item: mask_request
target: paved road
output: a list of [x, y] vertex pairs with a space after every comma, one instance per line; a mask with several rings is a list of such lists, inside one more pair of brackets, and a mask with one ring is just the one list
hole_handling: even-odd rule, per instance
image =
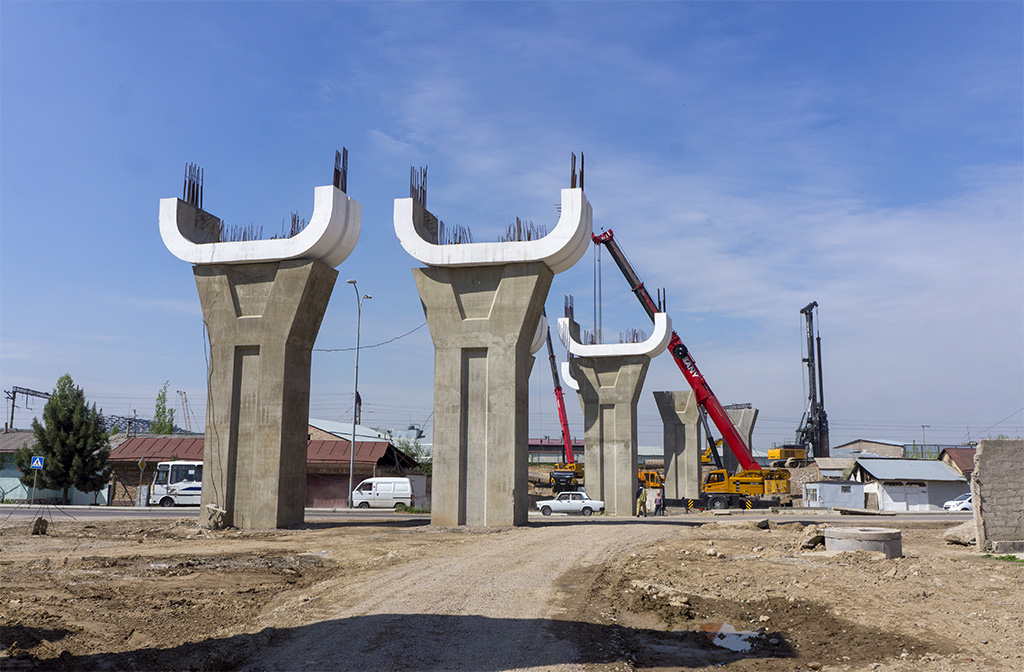
[[[737, 511], [715, 514], [709, 512], [689, 514], [670, 510], [668, 516], [642, 518], [593, 516], [585, 521], [596, 524], [627, 524], [692, 525], [703, 524], [714, 520], [721, 521], [768, 518], [774, 522], [831, 523], [868, 526], [897, 523], [931, 521], [942, 523], [960, 523], [971, 519], [971, 512], [898, 512], [892, 515], [842, 515], [834, 512], [802, 509], [787, 510], [774, 513], [763, 511]], [[198, 517], [198, 507], [171, 507], [39, 506], [33, 506], [0, 504], [0, 523], [43, 516], [48, 518], [69, 517], [75, 519], [181, 518]], [[389, 510], [349, 510], [307, 509], [304, 516], [307, 522], [349, 521], [356, 522], [373, 522], [403, 520], [429, 522], [429, 514], [413, 514], [399, 513]], [[574, 524], [585, 522], [580, 516], [555, 515], [544, 517], [537, 512], [531, 512], [529, 519], [531, 526]]]

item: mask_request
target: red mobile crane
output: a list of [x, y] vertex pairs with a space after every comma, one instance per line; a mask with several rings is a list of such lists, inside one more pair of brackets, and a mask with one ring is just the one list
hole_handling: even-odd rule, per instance
[[[722, 435], [724, 442], [736, 457], [743, 470], [757, 470], [762, 468], [754, 459], [748, 447], [701, 373], [687, 348], [683, 343], [677, 333], [673, 330], [668, 347], [676, 363], [694, 392], [699, 407], [706, 411]], [[659, 308], [631, 266], [615, 240], [612, 229], [592, 237], [595, 244], [604, 244], [629, 283], [631, 288], [652, 320]]]
[[[716, 458], [715, 445], [706, 422], [708, 415], [721, 434], [723, 441], [740, 463], [741, 471], [730, 476], [721, 468], [711, 471], [703, 489], [708, 495], [708, 505], [714, 508], [725, 508], [731, 504], [751, 507], [755, 500], [750, 498], [766, 494], [789, 494], [789, 472], [785, 470], [763, 470], [753, 457], [748, 447], [710, 387], [677, 333], [673, 330], [668, 347], [676, 363], [694, 392], [699, 407], [710, 449]], [[612, 229], [592, 236], [593, 241], [606, 247], [652, 321], [656, 312], [661, 312], [662, 306], [655, 302], [615, 241]]]
[[555, 356], [553, 348], [549, 325], [547, 331], [546, 341], [561, 429], [562, 437], [564, 462], [556, 464], [549, 474], [550, 484], [557, 489], [574, 486], [583, 478], [583, 465], [577, 462], [574, 454], [565, 406], [563, 393], [560, 383]]
[[570, 433], [564, 401], [563, 392], [560, 383], [555, 356], [553, 349], [550, 331], [550, 325], [548, 325], [546, 340], [550, 366], [553, 379], [554, 391], [556, 399], [561, 429], [565, 464], [571, 464], [576, 462], [572, 446]]

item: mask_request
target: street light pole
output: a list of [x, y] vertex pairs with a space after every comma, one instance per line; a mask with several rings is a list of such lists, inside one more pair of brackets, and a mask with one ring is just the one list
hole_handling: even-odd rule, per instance
[[353, 412], [352, 435], [350, 449], [350, 465], [348, 493], [349, 508], [353, 508], [353, 493], [354, 457], [356, 442], [356, 426], [359, 419], [358, 414], [359, 403], [358, 402], [358, 371], [360, 336], [361, 306], [364, 299], [372, 299], [370, 295], [360, 295], [357, 287], [356, 280], [351, 279], [346, 282], [352, 285], [355, 291], [357, 300], [357, 335], [355, 355]]

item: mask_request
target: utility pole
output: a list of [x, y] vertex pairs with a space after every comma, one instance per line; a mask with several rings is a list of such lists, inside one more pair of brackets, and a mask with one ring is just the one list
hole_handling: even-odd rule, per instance
[[15, 403], [17, 395], [38, 397], [49, 400], [52, 394], [15, 386], [9, 391], [5, 391], [7, 398], [11, 400], [11, 406], [8, 426], [12, 431], [15, 429], [14, 425]]

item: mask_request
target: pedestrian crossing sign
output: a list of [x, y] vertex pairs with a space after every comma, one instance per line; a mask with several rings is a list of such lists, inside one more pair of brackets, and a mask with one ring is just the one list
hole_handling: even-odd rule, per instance
[[44, 457], [42, 456], [32, 456], [31, 461], [31, 469], [42, 469], [43, 465]]

